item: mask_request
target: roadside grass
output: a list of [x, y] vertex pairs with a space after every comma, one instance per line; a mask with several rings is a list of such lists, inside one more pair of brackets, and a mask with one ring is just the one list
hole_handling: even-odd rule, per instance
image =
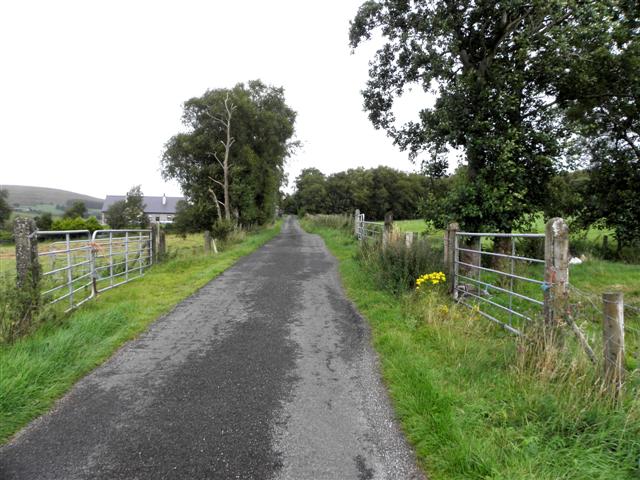
[[280, 222], [272, 227], [247, 235], [244, 241], [236, 244], [228, 244], [226, 249], [217, 255], [177, 256], [150, 269], [145, 276], [130, 283], [103, 293], [98, 298], [55, 322], [46, 322], [33, 333], [10, 344], [0, 345], [0, 443], [4, 443], [25, 424], [48, 410], [77, 380], [102, 363], [125, 342], [134, 338], [146, 329], [150, 323], [169, 311], [178, 303], [199, 289], [242, 257], [252, 252], [272, 238], [280, 231]]
[[453, 305], [441, 289], [394, 295], [380, 288], [373, 277], [356, 258], [357, 244], [350, 234], [342, 231], [316, 227], [303, 221], [304, 228], [321, 235], [330, 250], [339, 260], [341, 277], [347, 293], [371, 324], [374, 345], [380, 356], [383, 377], [406, 435], [415, 448], [421, 465], [432, 479], [637, 479], [640, 475], [640, 401], [637, 391], [630, 391], [616, 404], [601, 393], [597, 371], [582, 357], [557, 358], [554, 367], [535, 355], [531, 348], [466, 308]]

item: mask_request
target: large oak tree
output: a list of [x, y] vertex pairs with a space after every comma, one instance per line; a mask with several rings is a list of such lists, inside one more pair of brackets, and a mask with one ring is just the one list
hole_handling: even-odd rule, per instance
[[[560, 53], [569, 33], [581, 20], [582, 10], [589, 9], [589, 2], [574, 2], [555, 0], [529, 0], [473, 1], [434, 0], [412, 1], [372, 0], [363, 4], [351, 25], [350, 40], [353, 48], [379, 32], [385, 41], [371, 63], [370, 78], [364, 91], [364, 104], [374, 125], [387, 131], [401, 148], [408, 150], [413, 158], [422, 160], [427, 171], [443, 173], [453, 149], [464, 151], [464, 164], [460, 172], [467, 180], [453, 183], [454, 188], [445, 199], [435, 199], [450, 218], [459, 221], [464, 229], [509, 231], [523, 223], [529, 214], [538, 211], [547, 200], [547, 186], [550, 178], [562, 165], [563, 140], [567, 138], [561, 105], [556, 102], [557, 89], [554, 81], [566, 62]], [[434, 105], [421, 108], [417, 121], [398, 126], [393, 112], [394, 100], [414, 85], [436, 96]]]

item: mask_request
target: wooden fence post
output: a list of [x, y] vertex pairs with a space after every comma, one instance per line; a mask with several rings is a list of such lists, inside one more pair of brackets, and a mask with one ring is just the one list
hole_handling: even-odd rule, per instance
[[158, 260], [161, 261], [163, 260], [166, 254], [166, 237], [164, 229], [161, 229], [158, 225], [158, 245], [157, 252]]
[[393, 232], [393, 214], [391, 210], [385, 214], [384, 221], [384, 225], [382, 241], [383, 249], [387, 247], [391, 240]]
[[354, 235], [357, 237], [359, 233], [360, 214], [360, 210], [358, 209], [355, 210], [354, 225]]
[[613, 293], [604, 293], [602, 297], [603, 303], [603, 333], [604, 355], [604, 376], [605, 382], [608, 387], [613, 388], [613, 391], [616, 396], [621, 389], [624, 381], [624, 310], [623, 293], [619, 292]]
[[205, 254], [207, 254], [211, 253], [212, 245], [212, 240], [210, 232], [207, 229], [204, 233], [204, 250]]
[[444, 264], [446, 275], [449, 280], [448, 287], [449, 294], [454, 294], [456, 286], [455, 285], [456, 280], [455, 277], [455, 260], [457, 252], [455, 251], [456, 241], [456, 234], [459, 230], [459, 224], [455, 222], [449, 224], [445, 231], [444, 240]]
[[151, 251], [152, 263], [154, 264], [158, 262], [158, 249], [157, 247], [158, 243], [158, 239], [159, 223], [151, 223]]
[[547, 222], [545, 232], [544, 312], [545, 324], [553, 329], [553, 333], [559, 338], [559, 332], [557, 328], [562, 320], [566, 316], [568, 309], [569, 255], [569, 233], [567, 223], [561, 218], [553, 218]]
[[405, 235], [405, 245], [407, 249], [410, 249], [413, 243], [414, 239], [414, 232], [406, 232]]

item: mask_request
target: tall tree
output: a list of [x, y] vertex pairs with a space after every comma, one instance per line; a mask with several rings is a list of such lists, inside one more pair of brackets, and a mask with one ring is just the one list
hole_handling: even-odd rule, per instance
[[131, 188], [127, 193], [125, 199], [113, 203], [107, 210], [105, 214], [107, 223], [112, 229], [133, 228], [148, 228], [150, 221], [148, 216], [145, 212], [146, 206], [144, 202], [144, 196], [141, 190], [141, 186], [138, 185]]
[[141, 190], [141, 186], [139, 185], [133, 187], [127, 192], [126, 197], [124, 211], [128, 227], [139, 228], [147, 228], [150, 223], [149, 217], [145, 212], [146, 205], [144, 202], [144, 196]]
[[579, 137], [577, 153], [585, 161], [590, 176], [584, 189], [581, 222], [587, 225], [598, 221], [615, 230], [619, 246], [640, 240], [640, 210], [637, 205], [640, 187], [640, 6], [637, 2], [623, 1], [595, 2], [576, 26], [568, 34], [568, 40], [560, 45], [565, 62], [551, 80], [557, 87], [557, 102], [565, 110], [572, 129]]
[[283, 89], [268, 86], [258, 80], [246, 84], [240, 83], [230, 89], [209, 90], [200, 97], [189, 99], [184, 105], [183, 122], [188, 128], [188, 132], [178, 134], [171, 138], [166, 145], [162, 160], [162, 173], [165, 179], [177, 179], [193, 208], [211, 224], [216, 217], [221, 218], [220, 205], [224, 208], [225, 219], [235, 215], [242, 224], [262, 223], [273, 217], [279, 193], [279, 189], [284, 177], [284, 162], [298, 144], [292, 140], [296, 114], [285, 102]]
[[219, 207], [220, 203], [224, 206], [225, 218], [228, 222], [231, 218], [231, 207], [229, 191], [229, 161], [231, 148], [236, 141], [231, 135], [231, 125], [233, 113], [236, 108], [233, 102], [229, 97], [230, 93], [226, 91], [226, 95], [223, 103], [224, 107], [224, 111], [221, 116], [205, 111], [208, 116], [216, 122], [222, 125], [226, 134], [226, 138], [220, 141], [224, 149], [223, 160], [220, 159], [215, 149], [213, 149], [212, 154], [222, 169], [223, 177], [222, 182], [212, 177], [209, 178], [214, 183], [219, 185], [223, 188], [224, 202], [219, 201], [214, 188], [210, 188], [210, 193], [212, 194], [217, 210], [219, 220], [223, 219]]
[[[441, 172], [445, 169], [452, 149], [464, 151], [466, 181], [456, 183], [447, 200], [447, 214], [462, 223], [463, 228], [509, 231], [542, 206], [546, 197], [546, 186], [556, 167], [561, 152], [563, 132], [558, 123], [560, 108], [553, 101], [553, 86], [548, 83], [548, 74], [564, 62], [555, 47], [572, 27], [581, 4], [558, 0], [455, 1], [451, 0], [425, 0], [412, 2], [381, 0], [364, 2], [351, 25], [350, 42], [354, 48], [378, 30], [386, 41], [378, 51], [370, 69], [370, 78], [364, 91], [364, 104], [374, 125], [387, 131], [400, 147], [409, 151], [411, 158], [421, 158], [426, 170]], [[394, 100], [408, 88], [416, 85], [435, 96], [435, 105], [420, 110], [418, 121], [398, 125], [393, 113]]]
[[0, 189], [0, 229], [9, 218], [10, 218], [12, 210], [8, 202], [8, 191], [4, 189]]
[[63, 218], [75, 218], [79, 217], [83, 218], [87, 216], [88, 212], [85, 202], [81, 200], [73, 200], [68, 206], [63, 214]]
[[105, 213], [105, 218], [108, 225], [113, 229], [125, 229], [128, 225], [128, 220], [126, 214], [126, 200], [121, 200], [114, 203], [108, 207]]
[[296, 197], [298, 206], [306, 212], [313, 214], [326, 212], [327, 203], [326, 179], [324, 174], [319, 170], [315, 168], [308, 168], [302, 170], [300, 174], [295, 180], [296, 186]]

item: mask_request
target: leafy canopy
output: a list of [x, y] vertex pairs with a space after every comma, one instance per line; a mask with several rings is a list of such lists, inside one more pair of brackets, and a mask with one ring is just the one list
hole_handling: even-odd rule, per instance
[[126, 199], [115, 202], [109, 207], [105, 213], [105, 217], [108, 225], [114, 229], [137, 228], [146, 228], [150, 225], [149, 217], [144, 212], [146, 206], [144, 203], [144, 196], [141, 190], [141, 185], [132, 187], [127, 193]]
[[[427, 171], [438, 176], [446, 171], [452, 150], [457, 149], [464, 153], [464, 181], [455, 182], [447, 198], [434, 198], [436, 210], [444, 211], [449, 218], [459, 221], [465, 229], [494, 229], [508, 231], [522, 223], [528, 214], [535, 212], [545, 204], [548, 180], [559, 167], [565, 132], [560, 121], [561, 110], [554, 100], [556, 94], [552, 80], [564, 62], [555, 46], [563, 45], [568, 33], [579, 20], [583, 4], [557, 0], [455, 1], [451, 0], [405, 1], [380, 0], [364, 2], [351, 24], [350, 41], [353, 48], [379, 31], [385, 40], [372, 62], [367, 86], [363, 93], [365, 107], [374, 126], [385, 129], [402, 149], [407, 149], [414, 160], [420, 160]], [[435, 103], [420, 110], [416, 121], [398, 125], [393, 112], [394, 100], [407, 89], [416, 86], [434, 95]]]
[[73, 200], [63, 214], [63, 218], [73, 218], [80, 217], [82, 218], [87, 216], [88, 212], [85, 202], [80, 200]]
[[273, 217], [280, 187], [284, 177], [284, 162], [298, 144], [293, 141], [296, 113], [286, 104], [283, 89], [265, 85], [258, 79], [247, 84], [239, 83], [230, 89], [207, 90], [202, 96], [189, 99], [184, 105], [183, 122], [189, 131], [174, 136], [167, 142], [162, 159], [162, 173], [164, 178], [177, 180], [195, 213], [204, 218], [196, 223], [212, 225], [216, 215], [215, 198], [223, 198], [223, 192], [221, 184], [223, 176], [222, 167], [215, 157], [223, 158], [226, 133], [225, 126], [216, 120], [224, 116], [224, 102], [228, 95], [235, 108], [231, 125], [231, 135], [235, 141], [230, 151], [229, 163], [230, 167], [229, 178], [231, 204], [237, 211], [237, 218], [242, 224], [264, 223]]
[[10, 218], [12, 210], [8, 202], [8, 191], [4, 189], [0, 189], [0, 229], [9, 218]]

